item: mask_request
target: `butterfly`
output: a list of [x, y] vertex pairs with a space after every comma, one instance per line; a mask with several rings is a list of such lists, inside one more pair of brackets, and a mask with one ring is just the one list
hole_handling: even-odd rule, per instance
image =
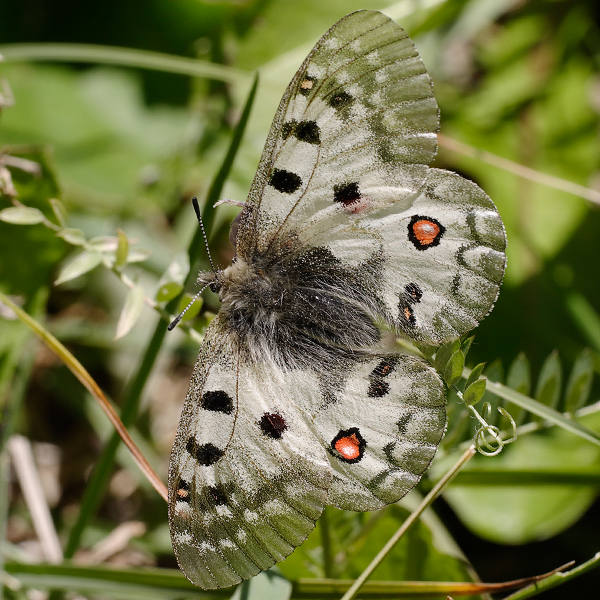
[[169, 464], [169, 520], [173, 546], [181, 569], [192, 583], [207, 589], [227, 587], [251, 577], [289, 555], [308, 536], [326, 505], [355, 511], [376, 510], [399, 499], [415, 486], [432, 460], [446, 428], [445, 384], [425, 360], [399, 352], [388, 343], [397, 336], [428, 344], [440, 344], [470, 331], [493, 308], [505, 268], [505, 230], [495, 205], [477, 185], [453, 173], [428, 167], [436, 153], [439, 116], [430, 78], [410, 38], [401, 27], [378, 11], [357, 11], [341, 19], [316, 44], [288, 86], [274, 118], [247, 201], [231, 228], [236, 254], [228, 268], [200, 274], [197, 281], [219, 294], [222, 308], [209, 326], [192, 376]]

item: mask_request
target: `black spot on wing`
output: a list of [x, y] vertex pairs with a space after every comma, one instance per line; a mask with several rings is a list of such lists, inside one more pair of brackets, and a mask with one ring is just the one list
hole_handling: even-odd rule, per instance
[[215, 506], [223, 505], [227, 504], [227, 496], [224, 488], [221, 484], [216, 486], [208, 486], [203, 489], [204, 498], [210, 506]]
[[277, 413], [264, 413], [259, 422], [259, 426], [263, 434], [274, 439], [281, 439], [284, 432], [288, 429], [288, 425], [283, 417]]
[[299, 141], [317, 145], [320, 144], [320, 130], [316, 121], [302, 121], [295, 127], [294, 134]]
[[282, 124], [281, 135], [284, 140], [288, 138], [291, 135], [298, 123], [296, 120], [293, 119]]
[[407, 302], [411, 303], [417, 303], [421, 300], [423, 293], [422, 291], [416, 283], [410, 283], [405, 286], [404, 293], [405, 299], [406, 297]]
[[411, 415], [410, 414], [406, 414], [397, 421], [396, 424], [398, 428], [398, 431], [400, 435], [405, 436], [407, 431], [407, 426], [411, 419]]
[[368, 389], [367, 395], [371, 398], [377, 398], [382, 397], [388, 394], [390, 390], [390, 385], [386, 382], [378, 379], [374, 379], [376, 380], [371, 381]]
[[287, 139], [292, 135], [300, 141], [316, 145], [320, 144], [320, 129], [316, 121], [303, 121], [299, 122], [294, 119], [286, 122], [282, 125], [281, 134], [283, 139]]
[[329, 106], [336, 110], [341, 110], [346, 108], [350, 106], [354, 103], [355, 99], [352, 95], [347, 92], [343, 90], [338, 90], [331, 95], [328, 100]]
[[217, 462], [224, 454], [223, 450], [210, 443], [199, 445], [196, 440], [192, 435], [186, 444], [186, 449], [191, 456], [201, 465], [205, 466], [209, 466]]
[[394, 371], [397, 363], [397, 358], [393, 356], [389, 356], [382, 359], [370, 374], [369, 378], [379, 378], [387, 376]]
[[372, 398], [379, 398], [388, 394], [390, 390], [390, 384], [384, 380], [389, 374], [393, 372], [397, 363], [397, 358], [393, 356], [389, 356], [382, 359], [369, 375], [369, 387], [367, 393], [368, 396]]
[[292, 172], [282, 169], [274, 168], [269, 179], [269, 184], [279, 192], [290, 194], [298, 190], [302, 184], [302, 180], [300, 176]]
[[346, 205], [351, 204], [361, 199], [359, 187], [357, 182], [347, 183], [334, 185], [334, 202]]
[[217, 390], [215, 391], [207, 391], [202, 395], [201, 406], [203, 409], [214, 412], [220, 412], [226, 414], [231, 414], [233, 410], [233, 400], [224, 390]]

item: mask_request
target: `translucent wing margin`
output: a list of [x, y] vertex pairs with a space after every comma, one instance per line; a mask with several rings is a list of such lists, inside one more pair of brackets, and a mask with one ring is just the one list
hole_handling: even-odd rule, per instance
[[258, 573], [284, 558], [308, 536], [324, 507], [331, 478], [330, 468], [324, 450], [306, 424], [303, 416], [294, 406], [293, 395], [300, 391], [303, 395], [319, 393], [315, 383], [305, 376], [284, 374], [265, 364], [251, 368], [243, 363], [228, 341], [227, 333], [217, 317], [209, 329], [192, 378], [172, 452], [169, 473], [169, 521], [174, 549], [180, 566], [190, 581], [206, 589], [231, 586]]

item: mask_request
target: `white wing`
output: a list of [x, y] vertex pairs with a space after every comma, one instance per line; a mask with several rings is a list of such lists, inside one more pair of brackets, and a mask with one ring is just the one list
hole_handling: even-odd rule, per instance
[[356, 182], [372, 186], [384, 181], [395, 187], [397, 200], [411, 195], [420, 188], [427, 175], [427, 166], [434, 157], [437, 145], [438, 111], [429, 76], [412, 42], [403, 29], [384, 15], [375, 11], [358, 11], [343, 18], [322, 37], [311, 52], [286, 90], [272, 125], [238, 230], [237, 254], [250, 260], [255, 252], [264, 253], [274, 241], [280, 241], [306, 221], [327, 218], [338, 204], [346, 204], [354, 199]]
[[322, 390], [322, 403], [314, 415], [313, 425], [328, 453], [334, 476], [329, 492], [328, 503], [347, 510], [375, 510], [398, 500], [416, 485], [432, 460], [445, 430], [446, 421], [444, 385], [433, 369], [417, 358], [399, 354], [386, 354], [355, 364], [346, 380]]
[[231, 586], [258, 573], [284, 558], [308, 536], [326, 503], [331, 474], [325, 451], [306, 423], [305, 416], [294, 406], [293, 395], [300, 393], [305, 397], [318, 395], [315, 378], [282, 372], [266, 363], [251, 368], [242, 362], [229, 341], [228, 333], [216, 317], [208, 330], [192, 379], [172, 452], [169, 473], [169, 520], [174, 549], [181, 569], [193, 583], [207, 589]]

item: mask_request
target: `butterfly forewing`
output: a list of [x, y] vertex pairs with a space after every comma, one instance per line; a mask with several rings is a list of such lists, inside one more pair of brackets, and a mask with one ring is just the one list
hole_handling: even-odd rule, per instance
[[379, 12], [359, 11], [344, 18], [324, 35], [309, 55], [285, 93], [272, 126], [248, 200], [238, 238], [237, 251], [240, 256], [251, 256], [253, 251], [264, 252], [276, 238], [285, 239], [286, 234], [304, 226], [307, 220], [316, 221], [327, 217], [340, 206], [355, 201], [361, 186], [378, 181], [387, 181], [395, 186], [394, 202], [414, 193], [425, 180], [428, 165], [437, 149], [438, 110], [429, 76], [410, 39], [402, 28]]

